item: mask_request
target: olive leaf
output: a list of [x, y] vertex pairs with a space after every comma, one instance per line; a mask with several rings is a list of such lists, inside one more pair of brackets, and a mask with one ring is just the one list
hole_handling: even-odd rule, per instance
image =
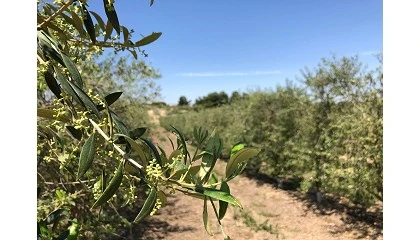
[[84, 4], [82, 4], [83, 14], [83, 20], [85, 27], [92, 42], [95, 44], [96, 42], [95, 30], [93, 22], [88, 10], [87, 9]]
[[135, 47], [139, 47], [142, 46], [147, 45], [157, 40], [162, 34], [161, 32], [153, 32], [153, 33], [143, 38], [135, 43]]
[[88, 170], [91, 166], [94, 158], [96, 143], [95, 133], [92, 133], [83, 146], [81, 152], [79, 159], [79, 164], [77, 176], [77, 179], [80, 179]]
[[[219, 216], [218, 214], [219, 220], [222, 220], [225, 215], [226, 212], [228, 207], [228, 202], [227, 202], [220, 200], [219, 201]], [[223, 181], [221, 185], [220, 190], [229, 194], [230, 194], [230, 189], [227, 183], [228, 182]]]
[[143, 206], [138, 214], [134, 220], [134, 222], [138, 222], [142, 220], [148, 216], [152, 211], [155, 205], [157, 198], [157, 192], [155, 187], [152, 187], [150, 192]]
[[105, 203], [115, 194], [119, 187], [122, 181], [123, 177], [123, 172], [124, 166], [123, 162], [121, 162], [116, 172], [111, 180], [109, 184], [106, 188], [101, 195], [93, 205], [92, 208], [99, 206]]
[[105, 12], [108, 19], [112, 25], [115, 30], [116, 30], [119, 36], [120, 33], [120, 26], [117, 14], [115, 10], [114, 4], [109, 4], [111, 3], [107, 0], [103, 0]]

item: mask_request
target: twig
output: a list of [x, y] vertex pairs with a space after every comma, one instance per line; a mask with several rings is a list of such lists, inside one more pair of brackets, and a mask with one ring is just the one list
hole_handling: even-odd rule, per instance
[[[61, 184], [63, 184], [67, 185], [82, 184], [84, 183], [96, 181], [96, 179], [90, 179], [92, 180], [88, 180], [77, 182], [66, 182]], [[48, 182], [44, 182], [44, 184], [49, 185], [57, 185], [60, 183]]]
[[59, 14], [63, 12], [66, 8], [72, 4], [75, 0], [70, 0], [67, 2], [58, 9], [57, 12], [54, 13], [50, 16], [38, 26], [41, 28], [46, 24], [56, 17]]
[[[113, 146], [122, 156], [125, 159], [140, 169], [141, 169], [145, 168], [132, 159], [128, 157], [128, 154], [127, 154], [118, 146], [113, 142], [112, 141]], [[110, 141], [111, 139], [106, 133], [102, 131], [102, 129], [98, 126], [96, 122], [95, 122], [91, 119], [89, 119], [89, 120], [95, 129], [106, 141]]]

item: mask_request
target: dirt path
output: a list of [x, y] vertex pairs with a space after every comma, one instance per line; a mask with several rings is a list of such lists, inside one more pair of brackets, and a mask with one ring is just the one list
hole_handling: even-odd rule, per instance
[[[233, 240], [248, 239], [262, 239], [319, 240], [360, 239], [382, 239], [382, 232], [380, 228], [361, 222], [354, 221], [351, 216], [343, 211], [331, 210], [320, 213], [314, 208], [312, 203], [302, 199], [298, 193], [292, 193], [277, 188], [270, 184], [243, 176], [241, 176], [230, 182], [231, 193], [240, 200], [244, 207], [244, 211], [230, 206], [222, 222], [225, 231]], [[139, 239], [177, 239], [192, 240], [223, 239], [222, 233], [218, 226], [213, 211], [208, 215], [212, 220], [212, 230], [215, 236], [209, 236], [204, 229], [202, 218], [203, 202], [201, 200], [185, 196], [180, 193], [168, 196], [168, 205], [160, 210], [155, 216], [149, 218], [143, 227], [144, 236]], [[168, 152], [173, 151], [169, 141], [162, 142], [163, 137], [172, 135], [159, 126], [159, 117], [167, 114], [163, 109], [148, 111], [156, 126], [152, 135], [153, 142], [157, 142]], [[219, 161], [215, 169], [221, 171], [225, 166], [224, 161]]]

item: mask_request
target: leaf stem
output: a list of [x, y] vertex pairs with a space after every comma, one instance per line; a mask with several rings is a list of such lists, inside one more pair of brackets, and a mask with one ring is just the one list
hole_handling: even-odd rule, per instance
[[211, 203], [214, 210], [214, 212], [216, 216], [218, 223], [221, 229], [222, 233], [224, 237], [225, 240], [227, 237], [227, 236], [224, 231], [223, 228], [223, 227], [219, 218], [219, 215], [218, 214], [215, 206], [212, 199], [210, 198], [209, 198]]

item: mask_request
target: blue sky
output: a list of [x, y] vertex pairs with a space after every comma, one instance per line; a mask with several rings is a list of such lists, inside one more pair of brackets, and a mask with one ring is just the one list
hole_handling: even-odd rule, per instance
[[[376, 0], [302, 0], [230, 1], [156, 0], [153, 6], [149, 7], [149, 0], [135, 1], [116, 0], [115, 6], [121, 23], [130, 29], [134, 29], [133, 39], [137, 40], [153, 32], [163, 32], [159, 40], [143, 48], [150, 56], [144, 60], [160, 71], [162, 78], [156, 81], [162, 88], [162, 100], [170, 104], [176, 104], [181, 94], [192, 100], [214, 91], [224, 91], [229, 94], [237, 90], [244, 92], [257, 87], [261, 89], [274, 88], [277, 84], [284, 85], [286, 79], [294, 80], [300, 77], [300, 70], [307, 66], [311, 68], [315, 67], [322, 57], [331, 57], [333, 53], [339, 56], [351, 56], [359, 53], [360, 60], [372, 67], [378, 64], [376, 58], [371, 54], [382, 51], [383, 22], [382, 1]], [[89, 1], [90, 8], [105, 17], [101, 1]]]

